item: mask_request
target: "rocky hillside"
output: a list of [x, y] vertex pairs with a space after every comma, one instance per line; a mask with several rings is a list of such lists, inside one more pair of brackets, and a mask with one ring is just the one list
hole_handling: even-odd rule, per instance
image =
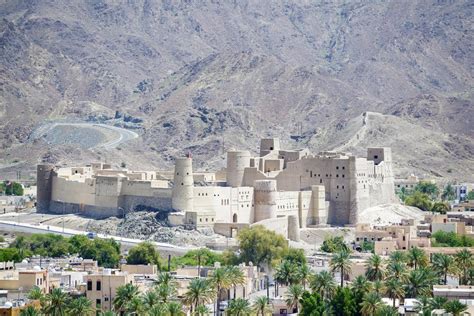
[[[474, 4], [470, 1], [441, 0], [400, 2], [394, 1], [359, 3], [243, 0], [235, 1], [155, 1], [149, 0], [115, 1], [108, 0], [54, 1], [5, 0], [0, 3], [0, 171], [4, 174], [45, 161], [57, 163], [92, 160], [122, 161], [133, 167], [165, 167], [171, 165], [173, 157], [191, 151], [199, 167], [204, 169], [212, 163], [223, 164], [223, 151], [232, 147], [256, 150], [259, 137], [278, 136], [288, 148], [309, 147], [313, 150], [339, 149], [363, 153], [366, 146], [392, 145], [399, 175], [414, 172], [420, 175], [474, 181], [473, 24]], [[112, 149], [93, 148], [86, 150], [72, 144], [52, 145], [45, 140], [29, 136], [45, 123], [59, 120], [97, 122], [133, 129], [140, 137]]]

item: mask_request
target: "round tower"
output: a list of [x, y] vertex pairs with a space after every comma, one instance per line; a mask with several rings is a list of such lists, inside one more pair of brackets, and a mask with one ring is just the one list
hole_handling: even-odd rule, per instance
[[179, 211], [193, 211], [193, 181], [192, 158], [189, 156], [184, 158], [177, 158], [175, 162], [174, 181], [174, 186], [172, 190], [172, 209]]
[[299, 221], [298, 216], [294, 215], [289, 215], [288, 218], [288, 239], [298, 242], [300, 241], [300, 232]]
[[255, 210], [255, 222], [263, 220], [277, 217], [277, 185], [276, 180], [256, 180], [254, 186]]
[[46, 165], [37, 165], [37, 199], [36, 208], [38, 212], [48, 212], [50, 203], [52, 196], [52, 178], [54, 174], [54, 166], [45, 164]]
[[242, 186], [245, 168], [250, 167], [250, 152], [246, 151], [236, 151], [232, 150], [227, 152], [227, 186], [238, 187]]

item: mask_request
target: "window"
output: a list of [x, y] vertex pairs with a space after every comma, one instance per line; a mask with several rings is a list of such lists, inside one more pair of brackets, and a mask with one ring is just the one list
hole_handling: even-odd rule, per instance
[[96, 289], [97, 291], [101, 291], [101, 281], [98, 280], [96, 283]]
[[208, 218], [205, 218], [205, 221], [208, 222]]
[[323, 183], [323, 181], [324, 180], [320, 179], [320, 183]]
[[101, 304], [101, 299], [96, 299], [96, 305], [100, 306]]
[[200, 222], [202, 222], [202, 218], [200, 218]]
[[374, 155], [374, 159], [378, 159], [378, 155]]
[[336, 170], [340, 169], [339, 168], [339, 166], [336, 166]]
[[87, 289], [88, 291], [92, 291], [92, 282], [93, 281], [89, 280], [87, 282]]
[[108, 297], [104, 297], [104, 301], [106, 302], [110, 300], [109, 299]]

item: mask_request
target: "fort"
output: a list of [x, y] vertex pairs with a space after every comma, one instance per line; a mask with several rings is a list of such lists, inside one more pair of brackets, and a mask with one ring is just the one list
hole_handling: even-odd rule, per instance
[[278, 138], [261, 139], [259, 155], [254, 157], [247, 151], [231, 150], [227, 152], [227, 165], [222, 171], [201, 173], [193, 171], [191, 155], [176, 158], [174, 171], [132, 171], [125, 169], [114, 169], [110, 164], [94, 163], [86, 166], [60, 168], [50, 165], [37, 165], [37, 211], [62, 214], [75, 213], [95, 218], [104, 218], [112, 216], [122, 216], [127, 212], [138, 210], [153, 210], [168, 213], [168, 220], [171, 225], [184, 225], [192, 228], [211, 227], [215, 232], [232, 237], [242, 228], [258, 224], [285, 234], [289, 239], [298, 241], [300, 228], [334, 225], [354, 225], [360, 222], [359, 215], [362, 210], [378, 205], [398, 202], [395, 193], [391, 152], [390, 148], [368, 148], [366, 159], [346, 153], [329, 151], [312, 154], [308, 149], [292, 150], [281, 149]]

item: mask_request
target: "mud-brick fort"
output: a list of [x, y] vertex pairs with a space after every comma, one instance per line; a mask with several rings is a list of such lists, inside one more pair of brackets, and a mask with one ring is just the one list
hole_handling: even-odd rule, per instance
[[95, 163], [81, 167], [57, 168], [51, 165], [37, 165], [37, 208], [39, 212], [61, 213], [77, 213], [95, 218], [118, 216], [137, 210], [154, 210], [168, 213], [168, 220], [171, 225], [186, 225], [194, 228], [211, 227], [218, 233], [231, 236], [243, 227], [260, 224], [285, 234], [292, 240], [298, 240], [300, 228], [334, 225], [357, 224], [360, 211], [373, 206], [389, 203], [398, 203], [395, 194], [391, 152], [390, 148], [367, 148], [367, 158], [361, 158], [342, 152], [323, 152], [313, 155], [307, 149], [295, 150], [282, 150], [278, 138], [261, 139], [259, 156], [253, 158], [249, 151], [227, 151], [227, 167], [216, 172], [193, 172], [191, 156], [176, 159], [174, 172], [150, 171], [132, 171], [125, 169], [113, 169], [109, 164]]

